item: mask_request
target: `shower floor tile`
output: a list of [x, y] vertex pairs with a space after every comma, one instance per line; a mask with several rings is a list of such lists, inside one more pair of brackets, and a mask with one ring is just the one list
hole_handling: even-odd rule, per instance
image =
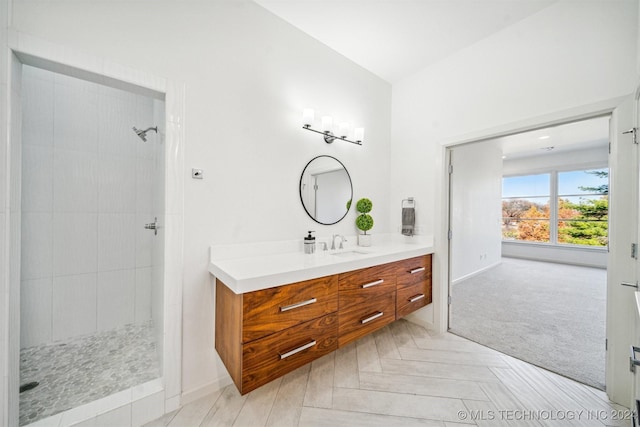
[[153, 323], [149, 322], [127, 325], [116, 329], [74, 339], [69, 342], [37, 346], [20, 350], [20, 376], [21, 384], [37, 381], [39, 386], [20, 394], [19, 422], [22, 426], [143, 383], [159, 377], [160, 373], [155, 341]]

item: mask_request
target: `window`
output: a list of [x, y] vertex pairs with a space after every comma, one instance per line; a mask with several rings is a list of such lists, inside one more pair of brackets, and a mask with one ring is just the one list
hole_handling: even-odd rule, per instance
[[608, 169], [593, 170], [564, 172], [558, 172], [558, 244], [571, 244], [595, 246], [607, 246], [608, 240]]
[[550, 217], [549, 213], [550, 197], [550, 174], [503, 177], [503, 190], [502, 209], [503, 213], [502, 232], [504, 240], [520, 240], [540, 242], [550, 242]]
[[503, 177], [502, 220], [502, 240], [538, 242], [567, 245], [608, 246], [608, 168], [599, 169], [558, 172], [554, 171], [542, 174], [507, 177]]

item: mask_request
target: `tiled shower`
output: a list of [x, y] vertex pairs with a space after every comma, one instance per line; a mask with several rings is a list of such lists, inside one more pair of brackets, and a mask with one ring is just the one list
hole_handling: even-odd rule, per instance
[[[20, 337], [21, 345], [21, 384], [39, 382], [39, 386], [20, 394], [20, 424], [25, 425], [42, 418], [160, 376], [162, 347], [164, 251], [162, 221], [164, 217], [164, 101], [25, 65], [22, 77], [22, 204]], [[146, 143], [133, 132], [133, 126], [144, 129], [158, 125], [158, 132], [148, 132]], [[157, 235], [145, 226], [157, 217], [161, 223]], [[76, 377], [59, 377], [75, 373]]]

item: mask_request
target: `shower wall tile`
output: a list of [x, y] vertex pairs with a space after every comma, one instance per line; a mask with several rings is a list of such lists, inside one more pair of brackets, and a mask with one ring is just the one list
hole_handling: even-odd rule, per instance
[[[136, 214], [135, 230], [136, 236], [135, 247], [136, 245], [135, 265], [137, 268], [144, 267], [148, 267], [152, 265], [152, 254], [153, 246], [162, 238], [159, 230], [157, 235], [154, 234], [153, 230], [145, 229], [144, 224], [153, 222], [156, 217], [151, 214]], [[159, 227], [163, 227], [163, 224], [158, 221]]]
[[23, 90], [29, 84], [32, 79], [39, 79], [46, 82], [53, 84], [54, 80], [54, 73], [44, 69], [28, 65], [23, 64], [22, 74], [23, 82]]
[[154, 266], [158, 266], [162, 267], [164, 264], [164, 249], [166, 242], [166, 215], [160, 213], [157, 218], [161, 228], [158, 229], [158, 239], [154, 239], [151, 254], [152, 259], [151, 264]]
[[23, 144], [30, 145], [53, 146], [54, 124], [54, 89], [53, 74], [37, 68], [24, 65], [23, 68], [24, 75], [22, 93], [23, 103], [22, 107], [23, 113]]
[[164, 190], [165, 186], [164, 165], [164, 158], [163, 154], [161, 158], [160, 155], [156, 160], [156, 164], [154, 170], [154, 177], [153, 202], [152, 211], [155, 212], [160, 213], [164, 212], [165, 208], [165, 194]]
[[11, 114], [9, 126], [11, 145], [8, 154], [10, 157], [9, 161], [12, 166], [12, 172], [10, 175], [9, 206], [11, 211], [19, 214], [21, 210], [21, 192], [22, 182], [21, 178], [22, 162], [22, 121], [21, 96], [16, 90], [11, 90]]
[[135, 273], [135, 322], [137, 323], [149, 320], [151, 319], [152, 277], [152, 270], [150, 266], [146, 268], [136, 268]]
[[55, 212], [97, 212], [98, 203], [97, 180], [98, 163], [96, 153], [69, 150], [55, 148], [54, 153], [53, 206]]
[[163, 366], [164, 348], [164, 303], [166, 296], [163, 287], [164, 282], [165, 284], [164, 269], [162, 265], [153, 265], [151, 275], [151, 316], [155, 329], [156, 347], [160, 365]]
[[[31, 67], [25, 65], [23, 75], [24, 136], [23, 219], [23, 280], [30, 283], [25, 286], [24, 324], [40, 325], [47, 314], [43, 308], [47, 293], [35, 294], [33, 283], [49, 279], [49, 327], [26, 326], [22, 346], [32, 344], [48, 334], [50, 340], [58, 340], [150, 319], [155, 310], [154, 321], [163, 324], [163, 228], [157, 237], [142, 227], [164, 211], [164, 137], [149, 131], [148, 142], [140, 141], [131, 127], [145, 128], [156, 125], [164, 132], [164, 102], [143, 96]], [[88, 279], [82, 289], [80, 278]], [[161, 325], [158, 334], [163, 334]]]
[[58, 148], [95, 153], [97, 152], [98, 132], [98, 96], [97, 85], [55, 73], [54, 98], [54, 146]]
[[50, 213], [35, 213], [23, 212], [22, 216], [21, 233], [21, 279], [24, 280], [51, 277], [53, 272], [53, 215]]
[[135, 268], [135, 214], [99, 214], [98, 219], [98, 271], [105, 271], [121, 269], [131, 269]]
[[98, 126], [99, 132], [98, 136], [99, 154], [104, 154], [122, 157], [136, 157], [137, 146], [142, 143], [131, 127], [135, 127], [144, 129], [143, 124], [136, 121], [136, 95], [110, 88], [101, 87], [99, 101], [99, 122]]
[[22, 212], [51, 212], [53, 205], [53, 146], [23, 145], [22, 189]]
[[137, 160], [136, 164], [135, 189], [136, 198], [135, 201], [135, 212], [140, 213], [149, 213], [153, 212], [154, 200], [153, 201], [155, 193], [154, 188], [155, 169], [156, 167], [154, 159], [146, 159], [142, 158]]
[[[136, 120], [145, 129], [149, 127], [157, 127], [158, 123], [154, 121], [153, 108], [153, 99], [142, 96], [137, 96], [136, 103]], [[138, 158], [149, 159], [153, 159], [157, 150], [160, 141], [158, 132], [151, 131], [147, 133], [147, 142], [135, 145], [137, 150], [136, 154]]]
[[99, 163], [98, 184], [98, 210], [102, 213], [130, 213], [135, 212], [136, 198], [136, 162], [135, 158], [119, 157], [108, 155], [100, 155]]
[[154, 158], [156, 149], [155, 145], [158, 144], [159, 135], [152, 131], [147, 132], [147, 141], [136, 145], [136, 154], [139, 159], [146, 159], [151, 160]]
[[90, 333], [96, 331], [96, 297], [97, 273], [86, 274], [58, 277], [53, 278], [53, 302], [52, 306], [53, 312], [53, 321], [52, 334], [55, 341]]
[[97, 231], [98, 215], [89, 213], [53, 213], [53, 268], [54, 278], [57, 276], [96, 272], [98, 255], [98, 235]]
[[98, 273], [97, 292], [97, 330], [102, 331], [112, 329], [125, 324], [133, 323], [134, 319], [134, 304], [136, 293], [136, 271], [133, 269], [119, 270]]
[[29, 280], [23, 280], [21, 283], [21, 321], [20, 327], [21, 341], [21, 347], [30, 347], [45, 343], [51, 342], [52, 338], [52, 278], [48, 277], [43, 279]]

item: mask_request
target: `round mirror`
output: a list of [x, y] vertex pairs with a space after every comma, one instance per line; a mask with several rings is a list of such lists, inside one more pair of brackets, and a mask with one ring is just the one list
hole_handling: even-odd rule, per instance
[[353, 195], [351, 179], [344, 165], [334, 157], [323, 155], [312, 159], [303, 170], [300, 181], [300, 197], [307, 214], [318, 223], [326, 225], [335, 224], [345, 217], [349, 209]]

